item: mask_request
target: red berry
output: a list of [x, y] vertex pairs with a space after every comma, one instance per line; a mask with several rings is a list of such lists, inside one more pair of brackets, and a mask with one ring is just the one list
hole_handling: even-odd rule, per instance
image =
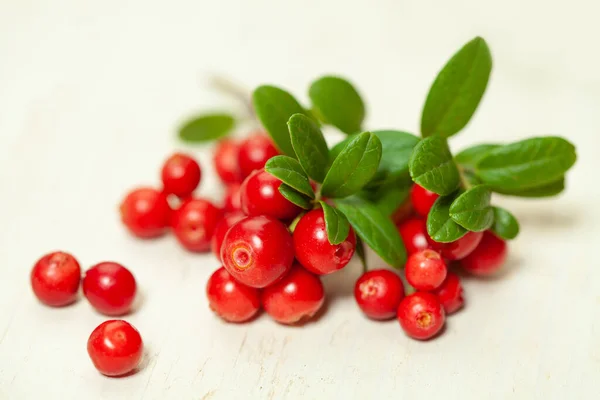
[[295, 205], [285, 198], [279, 191], [282, 182], [267, 172], [262, 168], [251, 173], [244, 181], [240, 190], [240, 194], [242, 211], [248, 216], [264, 215], [283, 220], [290, 220], [294, 218], [301, 212], [301, 208]]
[[197, 187], [201, 179], [201, 170], [199, 165], [194, 158], [188, 155], [180, 153], [175, 153], [166, 160], [161, 171], [161, 176], [165, 193], [169, 194], [173, 194], [181, 198], [190, 196]]
[[132, 273], [126, 268], [120, 264], [113, 262], [103, 262], [94, 266], [87, 271], [83, 280], [83, 293], [93, 307], [99, 312], [106, 315], [114, 316], [126, 314], [130, 311], [136, 292], [136, 282]]
[[211, 310], [228, 322], [243, 322], [252, 318], [260, 310], [260, 293], [258, 289], [252, 288], [242, 284], [237, 281], [222, 267], [211, 275], [207, 283], [206, 292]]
[[408, 282], [412, 286], [419, 291], [431, 291], [437, 288], [443, 283], [447, 273], [447, 266], [439, 253], [433, 250], [427, 249], [410, 255], [405, 267], [405, 275]]
[[88, 340], [87, 349], [89, 355], [94, 365], [99, 372], [108, 376], [121, 376], [133, 371], [139, 364], [142, 357], [143, 349], [142, 339], [138, 331], [132, 325], [125, 321], [121, 320], [108, 320], [99, 325], [91, 334]]
[[431, 248], [439, 252], [445, 259], [453, 261], [456, 260], [461, 260], [471, 253], [479, 244], [483, 236], [483, 232], [468, 232], [468, 233], [456, 241], [448, 243], [440, 243], [435, 241], [428, 236], [427, 237]]
[[345, 267], [351, 259], [355, 251], [356, 235], [351, 227], [347, 237], [342, 243], [335, 245], [330, 244], [327, 236], [323, 209], [317, 209], [309, 212], [300, 218], [294, 230], [293, 237], [296, 257], [300, 264], [311, 272], [320, 275], [324, 275], [332, 273]]
[[357, 281], [354, 290], [354, 296], [358, 305], [363, 312], [370, 318], [378, 320], [383, 320], [393, 318], [396, 314], [397, 309], [400, 302], [404, 296], [404, 289], [403, 284], [399, 276], [390, 270], [382, 269], [365, 272]]
[[441, 286], [432, 292], [437, 296], [445, 311], [446, 315], [452, 314], [461, 308], [464, 303], [463, 294], [463, 290], [458, 276], [452, 272], [448, 272], [447, 276]]
[[467, 271], [475, 275], [484, 276], [491, 275], [498, 271], [505, 261], [507, 254], [507, 247], [506, 242], [487, 230], [483, 233], [483, 237], [476, 249], [473, 251], [461, 261], [462, 267]]
[[424, 220], [417, 218], [412, 218], [407, 220], [398, 226], [398, 230], [401, 236], [407, 251], [409, 255], [416, 252], [429, 248], [428, 237], [426, 223]]
[[442, 328], [445, 322], [445, 313], [441, 304], [436, 296], [427, 292], [417, 292], [406, 297], [401, 301], [397, 311], [397, 317], [401, 326], [407, 335], [415, 339], [423, 340], [428, 339], [436, 335]]
[[312, 318], [319, 310], [323, 306], [325, 295], [323, 286], [319, 278], [304, 269], [300, 265], [295, 264], [287, 275], [284, 276], [281, 280], [266, 288], [262, 291], [261, 300], [263, 307], [268, 314], [276, 321], [283, 324], [294, 324]]
[[241, 204], [240, 189], [241, 185], [236, 183], [227, 186], [225, 193], [224, 202], [224, 211], [227, 212], [241, 211]]
[[254, 170], [264, 168], [265, 164], [270, 158], [279, 154], [271, 139], [263, 133], [258, 133], [250, 136], [241, 143], [238, 155], [238, 163], [241, 171], [244, 178], [251, 174]]
[[418, 184], [414, 184], [411, 189], [411, 201], [414, 209], [417, 213], [423, 217], [427, 217], [428, 214], [434, 203], [438, 199], [439, 195], [424, 188]]
[[139, 188], [130, 192], [125, 198], [120, 206], [121, 219], [130, 232], [136, 236], [142, 238], [149, 238], [161, 236], [166, 232], [171, 214], [171, 210], [168, 203], [166, 194], [151, 188]]
[[235, 279], [248, 286], [262, 288], [271, 284], [281, 278], [290, 268], [294, 259], [293, 240], [286, 226], [278, 220], [265, 216], [256, 216], [243, 219], [232, 226], [226, 234], [221, 247], [221, 259], [226, 269]]
[[211, 246], [211, 240], [217, 224], [222, 217], [222, 210], [207, 200], [198, 198], [186, 201], [174, 214], [172, 221], [172, 227], [177, 240], [188, 250], [196, 252], [205, 252], [210, 250]]
[[215, 228], [211, 242], [211, 249], [213, 253], [214, 253], [218, 260], [222, 260], [221, 259], [220, 249], [226, 234], [231, 227], [236, 223], [241, 220], [245, 218], [244, 214], [240, 212], [233, 212], [235, 213], [228, 214], [218, 222]]
[[242, 183], [243, 177], [238, 162], [239, 144], [235, 141], [231, 139], [223, 139], [217, 144], [213, 161], [215, 166], [216, 171], [221, 180], [226, 184], [237, 183]]
[[31, 285], [34, 293], [41, 302], [47, 305], [57, 307], [68, 305], [76, 300], [81, 278], [81, 270], [78, 261], [71, 255], [67, 253], [58, 251], [47, 254], [37, 261], [32, 270], [30, 276]]

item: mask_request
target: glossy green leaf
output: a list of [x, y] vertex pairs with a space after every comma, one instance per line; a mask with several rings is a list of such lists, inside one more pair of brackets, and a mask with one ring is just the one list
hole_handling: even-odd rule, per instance
[[475, 112], [486, 89], [492, 67], [492, 60], [489, 48], [483, 38], [477, 37], [468, 43], [453, 56], [439, 73], [430, 89], [423, 109], [421, 123], [421, 133], [424, 138], [436, 134], [446, 138], [455, 134], [465, 127]]
[[390, 216], [401, 206], [407, 201], [410, 195], [410, 190], [412, 186], [412, 181], [408, 180], [404, 181], [399, 181], [389, 184], [380, 186], [376, 188], [367, 188], [360, 192], [360, 196], [368, 200], [374, 204], [386, 215]]
[[565, 187], [565, 178], [563, 177], [558, 180], [541, 186], [520, 190], [496, 190], [496, 192], [505, 195], [518, 197], [531, 198], [540, 198], [551, 197], [559, 194], [564, 191]]
[[381, 158], [382, 148], [381, 143], [377, 136], [369, 132], [364, 132], [352, 139], [344, 148], [335, 159], [324, 180], [321, 188], [321, 192], [324, 196], [332, 198], [341, 198], [349, 196], [357, 192], [370, 181], [376, 172]]
[[342, 212], [322, 201], [320, 201], [324, 214], [326, 229], [328, 240], [333, 246], [341, 243], [348, 237], [350, 226], [348, 220]]
[[232, 131], [235, 126], [235, 118], [228, 114], [207, 114], [198, 116], [185, 122], [180, 128], [178, 133], [180, 138], [184, 141], [192, 143], [197, 143], [211, 141], [226, 135]]
[[458, 153], [455, 157], [455, 162], [465, 167], [470, 168], [475, 168], [478, 162], [490, 151], [501, 146], [502, 145], [496, 144], [478, 144], [465, 149]]
[[294, 204], [304, 209], [308, 210], [312, 208], [312, 203], [310, 198], [304, 195], [293, 188], [285, 184], [280, 184], [279, 191], [283, 196], [285, 198]]
[[291, 139], [294, 150], [302, 167], [311, 178], [320, 183], [323, 181], [329, 166], [329, 150], [323, 134], [315, 122], [310, 118], [302, 114], [294, 114], [288, 122], [288, 126]]
[[409, 168], [410, 174], [414, 182], [427, 189], [440, 195], [447, 195], [455, 191], [459, 186], [460, 182], [460, 178], [458, 170], [448, 146], [446, 139], [439, 136], [431, 136], [420, 141], [413, 149], [409, 162]]
[[493, 207], [494, 215], [494, 222], [491, 229], [498, 236], [506, 240], [510, 240], [516, 238], [519, 232], [519, 224], [516, 218], [508, 211], [502, 208], [498, 207]]
[[315, 196], [313, 189], [305, 172], [297, 160], [287, 156], [275, 156], [268, 160], [265, 166], [265, 170], [270, 174], [279, 179], [284, 183], [301, 193], [313, 199]]
[[442, 243], [452, 242], [459, 239], [467, 233], [467, 230], [450, 218], [450, 208], [456, 197], [455, 194], [439, 197], [434, 204], [429, 213], [427, 220], [427, 230], [430, 237], [435, 241]]
[[478, 185], [467, 190], [458, 196], [451, 205], [449, 210], [449, 214], [453, 221], [469, 231], [479, 232], [488, 229], [494, 221], [494, 213], [490, 203], [492, 193], [486, 185]]
[[316, 112], [323, 122], [333, 125], [342, 131], [348, 134], [355, 133], [360, 131], [365, 114], [365, 106], [360, 96], [354, 87], [347, 81], [341, 78], [332, 76], [325, 76], [312, 83], [309, 90], [309, 96]]
[[353, 196], [344, 199], [336, 200], [335, 203], [338, 208], [347, 218], [357, 235], [386, 262], [390, 265], [397, 268], [401, 268], [406, 261], [406, 251], [397, 229], [389, 217], [382, 213], [377, 206], [357, 196]]

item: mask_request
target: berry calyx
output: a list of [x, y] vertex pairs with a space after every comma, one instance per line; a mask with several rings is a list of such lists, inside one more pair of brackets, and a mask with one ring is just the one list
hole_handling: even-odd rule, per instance
[[295, 324], [310, 319], [317, 313], [324, 303], [325, 295], [323, 286], [319, 278], [296, 264], [292, 268], [281, 280], [266, 288], [262, 291], [261, 302], [267, 314], [276, 321], [283, 324]]
[[211, 242], [211, 249], [213, 253], [214, 253], [218, 260], [221, 260], [221, 256], [220, 252], [222, 244], [226, 234], [231, 227], [236, 223], [246, 217], [243, 213], [239, 212], [233, 212], [235, 213], [228, 214], [218, 222], [215, 228]]
[[215, 154], [213, 159], [216, 171], [222, 182], [226, 184], [239, 183], [243, 181], [242, 173], [238, 163], [238, 157], [240, 145], [235, 141], [231, 139], [224, 139], [219, 141], [216, 147]]
[[210, 250], [212, 237], [217, 224], [222, 216], [222, 210], [214, 205], [208, 200], [199, 198], [186, 201], [181, 206], [174, 214], [171, 222], [173, 231], [178, 241], [188, 250], [196, 252], [205, 252]]
[[419, 215], [423, 217], [427, 217], [431, 208], [439, 196], [439, 195], [424, 188], [418, 184], [414, 184], [411, 189], [411, 201], [414, 209]]
[[263, 216], [257, 216], [246, 218], [234, 224], [226, 234], [221, 247], [221, 259], [228, 272], [236, 279], [245, 285], [257, 288], [262, 288], [273, 283], [282, 277], [290, 268], [294, 259], [294, 249], [292, 237], [287, 228], [283, 223], [271, 217]]
[[405, 275], [409, 284], [419, 291], [429, 291], [434, 290], [442, 284], [447, 275], [447, 266], [439, 253], [433, 250], [427, 249], [410, 255], [405, 266]]
[[249, 287], [237, 281], [229, 274], [225, 268], [221, 267], [212, 274], [207, 283], [206, 290], [207, 296], [211, 310], [226, 321], [237, 323], [247, 321], [256, 315], [260, 308], [260, 293], [258, 289]]
[[270, 137], [261, 132], [253, 134], [247, 138], [240, 144], [238, 156], [238, 163], [243, 178], [247, 177], [251, 173], [255, 170], [263, 168], [268, 160], [274, 156], [279, 155], [279, 152], [274, 145]]
[[507, 247], [506, 242], [498, 237], [490, 231], [483, 232], [483, 237], [476, 249], [463, 259], [461, 261], [462, 267], [467, 271], [472, 274], [480, 276], [488, 276], [493, 274], [499, 270], [506, 260], [507, 252]]
[[395, 273], [389, 270], [383, 269], [369, 271], [363, 274], [356, 282], [354, 290], [354, 297], [359, 307], [366, 316], [372, 319], [379, 320], [385, 320], [395, 317], [398, 306], [404, 295], [404, 289], [403, 284], [399, 276]]
[[228, 185], [225, 191], [224, 201], [224, 205], [223, 207], [225, 212], [232, 212], [241, 211], [241, 202], [240, 191], [241, 185], [236, 183]]
[[128, 193], [120, 206], [120, 213], [122, 222], [132, 234], [140, 238], [151, 238], [163, 235], [166, 231], [168, 226], [171, 213], [166, 194], [152, 188], [145, 187], [136, 189]]
[[351, 259], [354, 253], [356, 244], [356, 235], [351, 227], [347, 238], [341, 243], [333, 246], [328, 239], [324, 217], [324, 213], [322, 209], [316, 209], [309, 212], [302, 216], [295, 227], [293, 235], [296, 258], [300, 263], [304, 267], [311, 272], [320, 275], [324, 275], [332, 273], [341, 269], [347, 265]]
[[416, 292], [404, 298], [401, 302], [397, 311], [397, 317], [401, 326], [406, 334], [414, 339], [425, 340], [435, 336], [443, 328], [445, 321], [445, 312], [440, 302], [436, 296], [427, 292]]
[[112, 316], [123, 315], [129, 312], [136, 295], [136, 282], [132, 273], [126, 268], [120, 264], [115, 262], [102, 262], [92, 267], [86, 271], [82, 285], [84, 295], [95, 309], [99, 312], [103, 314]]
[[468, 232], [468, 233], [456, 241], [448, 243], [440, 243], [435, 241], [428, 236], [427, 237], [431, 248], [439, 252], [445, 259], [453, 261], [462, 259], [469, 255], [478, 245], [482, 239], [483, 235], [483, 232]]
[[104, 322], [94, 329], [88, 340], [87, 349], [89, 355], [96, 369], [101, 373], [108, 376], [121, 376], [131, 372], [139, 365], [143, 352], [143, 344], [141, 336], [135, 327], [123, 320], [110, 320]]
[[43, 303], [49, 306], [58, 307], [64, 306], [72, 303], [76, 300], [81, 278], [81, 270], [78, 261], [70, 254], [64, 252], [57, 251], [45, 255], [37, 261], [32, 269], [30, 276], [30, 280], [32, 289], [37, 298]]
[[254, 171], [246, 178], [241, 186], [240, 195], [242, 211], [247, 215], [251, 216], [264, 215], [273, 217], [282, 220], [290, 220], [296, 217], [300, 213], [302, 209], [289, 201], [279, 191], [282, 182], [267, 172], [263, 169], [259, 169]]
[[443, 283], [435, 290], [431, 292], [437, 296], [445, 311], [445, 315], [449, 315], [459, 310], [464, 305], [463, 290], [458, 276], [452, 272], [448, 272], [447, 276]]
[[201, 170], [199, 165], [195, 159], [187, 154], [179, 153], [175, 153], [166, 160], [162, 168], [161, 175], [163, 184], [164, 192], [168, 194], [173, 194], [181, 198], [190, 196], [200, 183], [201, 177]]
[[409, 255], [416, 252], [429, 248], [427, 229], [425, 220], [418, 218], [411, 218], [402, 223], [398, 226], [398, 230], [401, 236], [406, 249]]

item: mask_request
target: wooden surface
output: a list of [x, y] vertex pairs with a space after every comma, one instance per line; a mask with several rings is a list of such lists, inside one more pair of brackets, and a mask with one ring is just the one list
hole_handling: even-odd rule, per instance
[[[600, 265], [597, 254], [600, 232], [599, 192], [600, 104], [597, 3], [575, 0], [561, 6], [549, 1], [459, 2], [339, 1], [78, 1], [0, 1], [0, 295], [0, 399], [509, 399], [596, 399], [600, 397]], [[182, 148], [173, 135], [180, 119], [197, 110], [235, 105], [207, 89], [206, 78], [215, 71], [232, 77], [250, 87], [267, 82], [287, 87], [305, 101], [307, 84], [320, 74], [334, 72], [352, 78], [369, 104], [368, 127], [417, 130], [421, 106], [434, 75], [453, 52], [476, 34], [487, 38], [496, 63], [486, 97], [475, 119], [451, 144], [454, 149], [479, 141], [508, 141], [538, 134], [563, 134], [578, 146], [579, 160], [569, 177], [567, 193], [558, 199], [539, 201], [495, 199], [519, 216], [523, 234], [513, 243], [507, 268], [496, 280], [465, 280], [467, 308], [449, 319], [444, 335], [426, 344], [406, 339], [396, 321], [378, 323], [363, 319], [352, 300], [352, 284], [360, 272], [355, 264], [327, 279], [328, 309], [317, 321], [302, 328], [283, 327], [263, 316], [248, 325], [227, 325], [212, 315], [206, 304], [203, 285], [217, 264], [211, 255], [186, 254], [171, 237], [144, 243], [130, 238], [118, 223], [117, 204], [127, 189], [139, 184], [157, 184], [159, 163], [174, 149]], [[47, 309], [34, 299], [27, 279], [31, 267], [39, 256], [56, 248], [71, 251], [86, 267], [102, 260], [117, 260], [132, 268], [142, 293], [138, 310], [127, 319], [140, 329], [148, 349], [140, 373], [119, 380], [102, 377], [93, 368], [85, 351], [88, 334], [105, 318], [93, 312], [85, 300], [63, 309]], [[194, 149], [206, 171], [200, 194], [217, 200], [222, 195], [211, 168], [211, 148]]]

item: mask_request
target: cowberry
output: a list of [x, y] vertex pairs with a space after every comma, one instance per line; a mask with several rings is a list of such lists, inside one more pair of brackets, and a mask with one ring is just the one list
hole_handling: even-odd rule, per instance
[[128, 193], [120, 206], [121, 220], [131, 233], [140, 238], [150, 238], [160, 236], [166, 232], [171, 214], [171, 210], [168, 203], [166, 194], [152, 188], [138, 188]]
[[456, 241], [448, 243], [440, 243], [433, 240], [427, 234], [427, 239], [431, 248], [439, 252], [445, 259], [453, 261], [462, 259], [469, 255], [479, 244], [483, 236], [483, 232], [468, 232], [468, 233]]
[[174, 214], [172, 220], [172, 225], [173, 231], [178, 241], [188, 250], [196, 252], [202, 252], [209, 251], [211, 247], [211, 240], [217, 224], [222, 216], [222, 210], [214, 205], [210, 201], [200, 198], [185, 201], [181, 206]]
[[486, 276], [491, 275], [498, 271], [505, 261], [507, 254], [507, 246], [505, 241], [499, 238], [490, 231], [483, 232], [483, 237], [478, 246], [467, 256], [461, 260], [462, 267], [467, 271], [475, 275]]
[[214, 312], [220, 317], [229, 322], [243, 322], [252, 318], [260, 310], [260, 293], [258, 289], [249, 287], [237, 281], [229, 274], [225, 268], [221, 267], [211, 275], [207, 283], [206, 290], [210, 308]]
[[354, 290], [354, 296], [356, 301], [362, 312], [370, 318], [377, 320], [383, 320], [393, 318], [396, 314], [398, 306], [404, 295], [404, 289], [403, 284], [399, 276], [390, 270], [382, 269], [365, 272], [357, 281]]
[[238, 156], [238, 162], [243, 178], [244, 178], [251, 174], [254, 170], [264, 168], [266, 163], [270, 158], [279, 154], [271, 139], [263, 133], [255, 133], [244, 140], [240, 145]]
[[423, 217], [427, 217], [428, 214], [434, 203], [438, 199], [439, 195], [424, 188], [418, 184], [414, 184], [411, 189], [411, 201], [414, 209], [417, 213]]
[[175, 153], [166, 160], [161, 171], [161, 176], [163, 184], [164, 192], [168, 194], [173, 194], [181, 198], [190, 196], [197, 187], [201, 179], [201, 170], [199, 165], [195, 159], [187, 154], [179, 153]]
[[323, 209], [317, 209], [309, 212], [301, 217], [294, 229], [293, 238], [296, 257], [300, 264], [308, 270], [316, 274], [323, 275], [332, 273], [345, 267], [351, 259], [355, 251], [356, 235], [351, 227], [347, 237], [341, 244], [333, 245], [329, 242], [327, 234]]
[[325, 295], [323, 285], [318, 277], [296, 264], [292, 268], [281, 280], [266, 288], [262, 291], [261, 300], [263, 307], [268, 315], [278, 322], [284, 324], [294, 324], [311, 318], [317, 313], [324, 303]]
[[216, 171], [222, 182], [226, 184], [237, 183], [241, 183], [243, 179], [242, 173], [238, 161], [238, 157], [240, 145], [235, 141], [231, 139], [223, 139], [217, 144], [213, 160]]
[[233, 225], [226, 234], [221, 247], [221, 259], [226, 269], [235, 279], [248, 286], [262, 288], [271, 284], [281, 278], [290, 268], [294, 259], [293, 240], [286, 226], [281, 222], [271, 217], [264, 216], [246, 217]]
[[87, 349], [89, 355], [94, 365], [99, 372], [108, 376], [121, 376], [133, 371], [138, 366], [143, 354], [143, 344], [142, 339], [137, 329], [127, 322], [122, 320], [108, 320], [99, 325], [91, 334], [88, 340]]
[[427, 249], [411, 254], [408, 259], [405, 268], [405, 275], [408, 283], [418, 291], [430, 291], [436, 289], [443, 283], [447, 273], [447, 266], [439, 253], [430, 249]]
[[282, 220], [290, 220], [294, 218], [301, 212], [301, 208], [292, 203], [284, 197], [278, 190], [282, 183], [281, 181], [270, 174], [263, 169], [259, 169], [252, 172], [244, 181], [240, 190], [240, 195], [242, 211], [248, 216], [265, 215], [270, 216]]
[[246, 217], [242, 212], [236, 212], [225, 215], [217, 224], [214, 231], [211, 241], [211, 249], [213, 253], [214, 253], [218, 260], [222, 260], [221, 259], [220, 249], [226, 234], [231, 227], [236, 223]]
[[445, 312], [438, 298], [433, 294], [426, 292], [416, 292], [404, 298], [401, 302], [397, 311], [397, 317], [401, 326], [407, 335], [415, 339], [423, 340], [428, 339], [436, 335], [442, 328], [445, 322]]
[[410, 254], [429, 248], [428, 236], [427, 232], [426, 223], [423, 219], [417, 218], [411, 218], [402, 223], [398, 226], [398, 230], [401, 236], [408, 254]]
[[224, 201], [224, 205], [223, 207], [225, 212], [233, 212], [241, 210], [241, 204], [240, 189], [241, 185], [236, 183], [228, 185], [225, 191]]
[[45, 255], [37, 261], [32, 270], [30, 276], [30, 280], [33, 291], [37, 298], [43, 303], [50, 306], [58, 307], [68, 305], [76, 300], [81, 278], [81, 270], [78, 261], [70, 254], [64, 252], [56, 251]]
[[435, 290], [431, 292], [437, 296], [445, 311], [446, 315], [452, 314], [461, 308], [464, 304], [463, 291], [459, 277], [455, 274], [451, 272], [448, 272], [447, 276], [443, 283]]
[[113, 316], [122, 315], [128, 313], [134, 300], [136, 292], [136, 281], [132, 273], [126, 268], [120, 264], [113, 262], [102, 262], [92, 267], [86, 271], [82, 285], [84, 295], [95, 309], [102, 314]]

